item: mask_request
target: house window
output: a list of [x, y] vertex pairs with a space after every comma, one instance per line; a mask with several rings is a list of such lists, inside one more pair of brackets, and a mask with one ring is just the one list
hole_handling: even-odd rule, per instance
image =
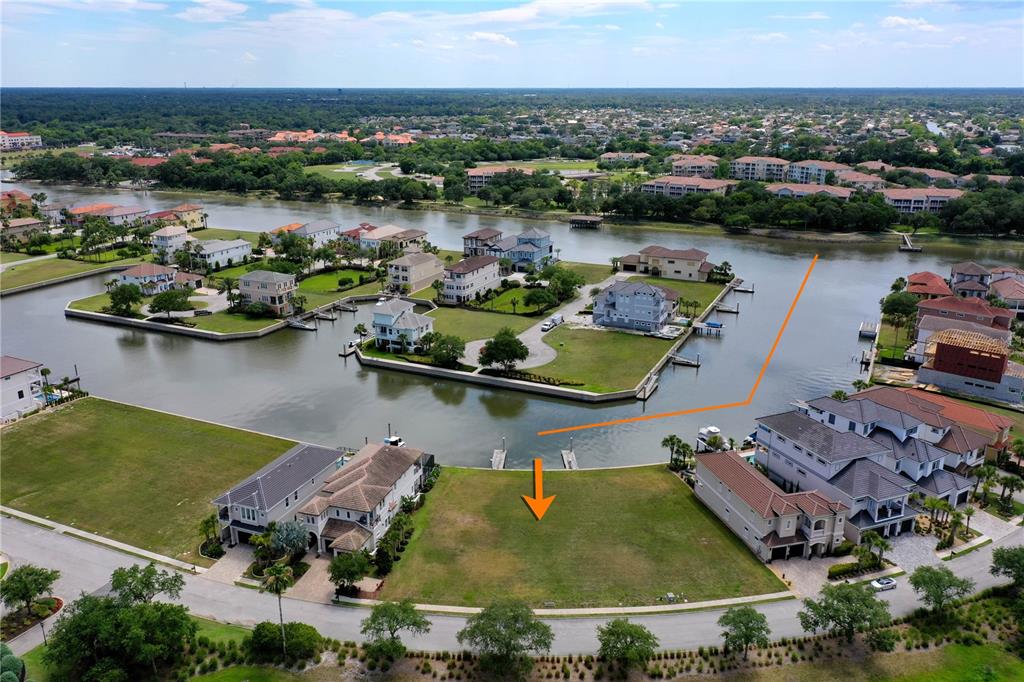
[[836, 419], [834, 414], [829, 414], [828, 419], [828, 423], [833, 425], [836, 423]]

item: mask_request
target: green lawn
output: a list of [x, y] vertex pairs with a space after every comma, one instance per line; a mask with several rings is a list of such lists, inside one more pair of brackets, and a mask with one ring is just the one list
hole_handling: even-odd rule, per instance
[[272, 318], [250, 318], [242, 314], [220, 311], [207, 316], [194, 317], [188, 320], [195, 324], [196, 329], [222, 333], [256, 331], [278, 323], [279, 320]]
[[346, 297], [354, 295], [374, 293], [380, 291], [380, 282], [373, 282], [341, 292], [337, 291], [339, 279], [347, 277], [358, 283], [360, 275], [366, 276], [370, 274], [364, 271], [349, 269], [342, 269], [336, 271], [323, 273], [301, 280], [298, 284], [298, 293], [306, 297], [306, 308], [310, 309], [333, 302]]
[[[78, 310], [97, 312], [103, 312], [103, 309], [109, 306], [110, 302], [110, 298], [108, 293], [101, 293], [95, 295], [80, 299], [75, 300], [70, 302], [69, 307]], [[202, 309], [208, 307], [208, 302], [194, 299], [190, 301], [194, 309]], [[146, 296], [141, 303], [133, 308], [136, 313], [140, 313], [142, 306], [151, 302], [154, 297]]]
[[603, 393], [634, 388], [672, 346], [673, 341], [620, 332], [577, 329], [561, 326], [543, 336], [544, 341], [558, 351], [556, 359], [549, 363], [530, 370], [534, 374], [582, 383], [582, 386], [572, 386], [582, 390]]
[[56, 258], [41, 260], [14, 266], [3, 271], [0, 275], [0, 290], [5, 290], [76, 274], [84, 273], [113, 265], [123, 264], [128, 265], [135, 264], [145, 261], [146, 257], [110, 260], [104, 262], [90, 261], [82, 261]]
[[193, 617], [193, 620], [198, 624], [197, 636], [204, 636], [211, 640], [213, 644], [234, 640], [240, 644], [243, 638], [250, 634], [250, 629], [240, 626], [227, 624], [202, 618]]
[[[878, 654], [862, 659], [793, 664], [731, 674], [726, 678], [733, 682], [819, 682], [823, 680], [842, 680], [846, 682], [968, 682], [987, 680], [994, 682], [1011, 682], [1024, 679], [1024, 661], [994, 644], [971, 647], [955, 644], [936, 649], [888, 654]], [[699, 676], [699, 680], [712, 679]]]
[[0, 263], [13, 263], [33, 257], [25, 253], [6, 251], [0, 252]]
[[217, 279], [229, 277], [237, 279], [251, 271], [260, 269], [261, 265], [265, 262], [263, 258], [255, 261], [222, 269], [213, 273], [211, 279]]
[[905, 351], [913, 340], [911, 329], [905, 326], [897, 329], [888, 322], [883, 321], [879, 329], [876, 343], [881, 359], [888, 359], [903, 360]]
[[[499, 165], [509, 164], [516, 167], [549, 170], [553, 171], [558, 170], [584, 170], [591, 171], [597, 169], [597, 159], [583, 159], [579, 160], [571, 159], [550, 158], [527, 161], [499, 162]], [[489, 164], [477, 164], [483, 166], [485, 166]]]
[[509, 327], [517, 334], [537, 323], [536, 319], [528, 318], [517, 315], [511, 315], [455, 308], [439, 308], [427, 314], [435, 318], [434, 331], [443, 334], [455, 335], [467, 341], [490, 338], [502, 327]]
[[310, 679], [308, 675], [299, 674], [276, 668], [251, 666], [237, 666], [226, 668], [216, 672], [198, 676], [190, 679], [205, 682], [303, 682]]
[[784, 586], [694, 495], [684, 483], [660, 466], [613, 470], [551, 471], [545, 477], [545, 494], [557, 497], [542, 521], [536, 521], [519, 496], [532, 492], [532, 473], [525, 471], [488, 471], [446, 467], [434, 491], [427, 496], [425, 506], [414, 515], [415, 533], [406, 551], [384, 584], [384, 599], [412, 598], [423, 603], [483, 606], [500, 597], [521, 598], [537, 608], [553, 601], [556, 607], [579, 607], [653, 604], [668, 591], [693, 601], [784, 591]]
[[206, 563], [197, 554], [199, 520], [213, 511], [209, 501], [292, 446], [293, 442], [89, 397], [5, 428], [0, 459], [3, 472], [0, 499], [4, 505], [187, 561]]
[[581, 274], [584, 278], [587, 285], [592, 285], [603, 281], [614, 274], [611, 270], [610, 264], [606, 265], [586, 263], [570, 262], [562, 261], [560, 265], [571, 271]]
[[260, 231], [250, 231], [226, 228], [206, 228], [190, 232], [190, 235], [199, 240], [207, 240], [220, 239], [224, 240], [241, 239], [248, 241], [255, 247], [258, 242]]
[[[497, 311], [509, 313], [524, 314], [536, 313], [539, 309], [537, 306], [527, 306], [523, 302], [529, 290], [523, 287], [517, 288], [509, 289], [492, 299], [481, 303], [479, 309], [485, 311]], [[511, 303], [512, 299], [517, 299], [517, 305], [514, 312]]]
[[349, 180], [353, 180], [357, 179], [357, 171], [353, 170], [340, 170], [344, 169], [357, 168], [350, 163], [339, 163], [337, 164], [325, 164], [308, 166], [304, 169], [308, 173], [312, 173], [320, 175], [327, 178], [338, 180], [344, 179]]
[[725, 287], [725, 285], [709, 283], [650, 277], [629, 277], [630, 281], [643, 281], [674, 290], [680, 295], [680, 309], [684, 308], [682, 301], [696, 300], [700, 302], [697, 308], [699, 312], [705, 310]]

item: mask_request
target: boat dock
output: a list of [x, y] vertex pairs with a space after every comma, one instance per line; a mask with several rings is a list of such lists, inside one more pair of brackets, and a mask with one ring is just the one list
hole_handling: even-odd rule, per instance
[[723, 324], [715, 322], [711, 323], [695, 322], [692, 326], [693, 333], [699, 336], [706, 336], [721, 337], [723, 329]]
[[308, 323], [296, 318], [290, 318], [287, 322], [287, 326], [297, 329], [309, 331], [316, 331], [317, 329], [314, 324]]
[[575, 454], [573, 450], [561, 450], [561, 454], [563, 465], [566, 470], [577, 470], [579, 469]]
[[491, 470], [500, 470], [504, 468], [507, 451], [503, 449], [495, 449], [492, 454], [491, 463]]
[[737, 293], [742, 293], [755, 294], [754, 284], [752, 282], [749, 286], [744, 284], [737, 285], [731, 290]]
[[699, 368], [701, 365], [701, 360], [699, 352], [695, 360], [681, 355], [671, 355], [671, 361], [675, 364], [691, 367]]
[[356, 353], [357, 345], [353, 344], [346, 344], [339, 353], [339, 357], [348, 357]]
[[902, 241], [899, 247], [899, 251], [906, 252], [921, 252], [923, 249], [920, 247], [914, 245], [909, 234], [902, 234]]
[[877, 338], [878, 334], [878, 323], [865, 321], [861, 323], [858, 332], [859, 338], [871, 339], [873, 340]]
[[735, 306], [730, 306], [723, 303], [718, 303], [716, 306], [716, 311], [719, 312], [734, 314], [739, 314], [739, 303], [737, 302]]
[[338, 319], [337, 315], [332, 312], [322, 311], [318, 311], [315, 315], [316, 319], [320, 320], [335, 321]]
[[347, 303], [338, 302], [335, 306], [335, 309], [346, 312], [357, 312], [358, 308], [356, 305]]
[[645, 401], [654, 393], [658, 386], [659, 378], [659, 374], [651, 374], [637, 393], [637, 399]]

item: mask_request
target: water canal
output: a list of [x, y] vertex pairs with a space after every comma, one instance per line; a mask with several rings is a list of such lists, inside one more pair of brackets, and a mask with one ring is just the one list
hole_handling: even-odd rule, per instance
[[[645, 463], [666, 459], [660, 440], [673, 432], [692, 442], [700, 425], [714, 424], [738, 440], [752, 431], [754, 417], [786, 410], [790, 402], [846, 388], [859, 376], [858, 358], [866, 345], [856, 337], [859, 322], [877, 318], [878, 302], [896, 277], [924, 269], [944, 274], [954, 262], [971, 259], [986, 265], [1024, 262], [1021, 243], [925, 244], [924, 253], [898, 253], [895, 243], [842, 244], [701, 235], [627, 227], [606, 227], [598, 231], [571, 231], [565, 223], [530, 223], [551, 233], [563, 259], [599, 263], [653, 243], [678, 248], [694, 246], [709, 252], [712, 262], [729, 261], [743, 278], [756, 285], [756, 295], [733, 294], [729, 302], [739, 301], [741, 314], [718, 317], [726, 326], [722, 339], [691, 339], [684, 354], [703, 356], [700, 370], [670, 366], [663, 372], [659, 389], [648, 403], [626, 402], [596, 407], [386, 371], [362, 369], [355, 360], [337, 357], [358, 321], [368, 321], [368, 312], [345, 313], [337, 323], [321, 323], [318, 333], [285, 330], [253, 342], [217, 343], [66, 319], [62, 311], [67, 301], [102, 291], [103, 275], [4, 298], [0, 310], [3, 352], [44, 362], [59, 377], [80, 370], [83, 386], [93, 394], [292, 438], [330, 445], [354, 445], [386, 435], [389, 424], [411, 444], [437, 454], [442, 463], [484, 466], [503, 435], [508, 440], [508, 467], [525, 467], [537, 455], [552, 467], [561, 467], [559, 449], [568, 446], [569, 435], [536, 437], [538, 430], [743, 400], [747, 395], [810, 260], [816, 252], [821, 258], [752, 405], [728, 410], [577, 432], [573, 440], [580, 467]], [[164, 209], [186, 200], [202, 199], [212, 226], [256, 231], [324, 217], [346, 224], [391, 222], [428, 231], [431, 242], [444, 248], [461, 248], [461, 235], [485, 225], [516, 233], [525, 221], [448, 213], [226, 197], [45, 187], [50, 201], [76, 203], [105, 201]], [[7, 183], [3, 187], [39, 191], [39, 185]]]

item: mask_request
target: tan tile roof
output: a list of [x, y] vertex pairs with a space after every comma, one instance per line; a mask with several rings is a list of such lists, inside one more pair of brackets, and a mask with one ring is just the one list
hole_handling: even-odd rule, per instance
[[951, 328], [936, 333], [927, 338], [927, 344], [935, 343], [1003, 356], [1008, 355], [1008, 350], [1006, 346], [991, 338], [974, 332]]
[[423, 452], [414, 448], [388, 446], [380, 444], [368, 444], [357, 453], [351, 461], [327, 478], [319, 494], [299, 511], [303, 514], [318, 514], [330, 506], [366, 512], [372, 511], [387, 495], [401, 476], [421, 458]]

